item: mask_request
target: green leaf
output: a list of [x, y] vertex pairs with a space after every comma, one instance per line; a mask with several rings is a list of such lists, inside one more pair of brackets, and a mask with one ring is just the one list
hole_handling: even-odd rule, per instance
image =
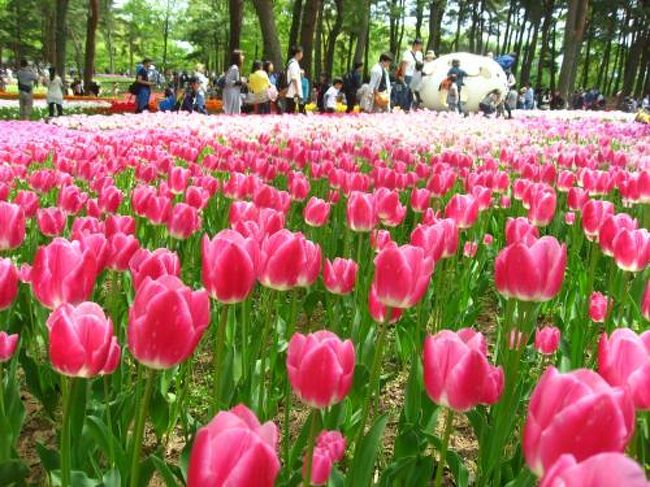
[[375, 422], [361, 441], [350, 469], [347, 485], [351, 487], [366, 486], [371, 483], [374, 467], [384, 431], [388, 420], [388, 415], [384, 414], [377, 418]]
[[128, 467], [128, 460], [119, 440], [112, 432], [101, 418], [94, 416], [88, 416], [85, 430], [104, 454], [106, 458], [110, 458], [111, 450], [111, 442], [115, 458], [116, 465], [119, 471], [125, 472]]
[[151, 460], [153, 464], [158, 472], [162, 477], [167, 487], [178, 487], [179, 484], [174, 475], [168, 464], [158, 457], [154, 455], [151, 455]]
[[121, 478], [119, 470], [116, 468], [114, 468], [104, 474], [102, 478], [102, 487], [121, 487]]
[[54, 413], [57, 407], [59, 395], [57, 391], [59, 381], [59, 377], [48, 367], [44, 367], [36, 363], [32, 358], [28, 356], [24, 349], [20, 349], [19, 360], [25, 374], [25, 381], [29, 392], [39, 400], [50, 417], [54, 417]]
[[25, 485], [24, 479], [29, 475], [29, 470], [27, 466], [19, 460], [13, 459], [0, 463], [0, 480], [2, 481], [1, 485], [5, 485], [9, 487], [13, 485], [18, 486]]
[[73, 465], [78, 465], [80, 459], [84, 453], [83, 448], [78, 448], [84, 423], [86, 416], [86, 405], [88, 385], [88, 381], [84, 379], [77, 378], [70, 380], [70, 399], [71, 403], [70, 418], [70, 433], [73, 440], [72, 445], [72, 451]]
[[[469, 472], [464, 462], [464, 459], [458, 455], [455, 451], [448, 449], [446, 456], [446, 463], [453, 475], [456, 487], [467, 487], [469, 484]], [[440, 451], [442, 443], [440, 439], [436, 435], [431, 434], [428, 435], [430, 440], [438, 452]]]
[[150, 407], [149, 409], [152, 423], [157, 436], [159, 438], [171, 428], [170, 421], [171, 416], [170, 413], [170, 405], [162, 395], [159, 390], [155, 390], [152, 395]]
[[58, 452], [54, 450], [49, 449], [41, 443], [37, 441], [36, 446], [37, 453], [41, 461], [46, 472], [51, 472], [60, 468], [60, 457]]
[[[71, 487], [97, 487], [101, 485], [101, 483], [94, 479], [89, 478], [85, 472], [79, 471], [72, 471], [70, 481]], [[52, 483], [53, 487], [60, 487], [61, 485], [60, 470], [55, 470], [57, 471], [52, 472]]]

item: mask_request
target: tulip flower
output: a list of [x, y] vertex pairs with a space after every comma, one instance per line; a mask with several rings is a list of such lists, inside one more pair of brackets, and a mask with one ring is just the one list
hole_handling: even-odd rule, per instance
[[81, 211], [85, 204], [88, 198], [87, 193], [81, 191], [79, 187], [71, 184], [63, 187], [61, 189], [58, 196], [57, 205], [68, 214], [75, 215]]
[[386, 188], [379, 188], [374, 194], [375, 207], [377, 211], [377, 215], [384, 225], [392, 227], [398, 226], [403, 220], [406, 214], [406, 207], [401, 204], [399, 197], [399, 193], [396, 191], [392, 191]]
[[[344, 455], [346, 446], [345, 438], [337, 431], [322, 431], [318, 436], [313, 452], [311, 467], [311, 484], [317, 486], [326, 485], [330, 476], [333, 465], [341, 461]], [[306, 471], [308, 464], [306, 457], [303, 464], [303, 475], [306, 475]]]
[[179, 166], [175, 166], [170, 169], [169, 175], [169, 182], [170, 188], [173, 194], [183, 194], [188, 183], [190, 172], [189, 170]]
[[20, 206], [23, 210], [24, 214], [26, 218], [31, 219], [36, 213], [39, 208], [39, 198], [37, 194], [30, 191], [19, 190], [17, 194], [13, 201], [15, 205], [16, 204]]
[[330, 204], [323, 200], [314, 196], [312, 196], [307, 203], [304, 210], [304, 218], [307, 225], [314, 227], [321, 227], [327, 223], [330, 212]]
[[528, 336], [522, 331], [514, 327], [510, 332], [508, 339], [508, 348], [511, 350], [520, 350], [527, 345], [528, 340]]
[[498, 292], [507, 298], [514, 298], [522, 301], [545, 302], [556, 296], [563, 285], [567, 256], [566, 244], [561, 245], [554, 237], [545, 236], [528, 246], [521, 242], [514, 243], [501, 251], [496, 258], [495, 269], [495, 284]]
[[622, 229], [631, 230], [635, 230], [638, 226], [637, 221], [625, 213], [621, 213], [614, 215], [608, 215], [604, 220], [599, 230], [599, 235], [598, 239], [601, 249], [605, 255], [612, 256], [614, 255], [613, 243], [614, 239]]
[[445, 217], [453, 219], [460, 230], [461, 229], [468, 229], [475, 223], [478, 217], [479, 209], [478, 201], [470, 194], [463, 195], [461, 194], [454, 194], [445, 207]]
[[422, 248], [409, 245], [398, 247], [388, 247], [381, 251], [375, 259], [375, 270], [374, 283], [378, 300], [386, 306], [393, 308], [409, 308], [415, 306], [425, 293], [429, 284], [434, 265], [433, 259], [427, 256]]
[[292, 199], [296, 201], [304, 201], [308, 195], [310, 190], [310, 186], [309, 182], [305, 176], [300, 172], [293, 172], [289, 174], [288, 182], [287, 186]]
[[143, 248], [135, 252], [129, 262], [129, 268], [133, 281], [133, 286], [136, 291], [147, 276], [154, 280], [161, 276], [166, 275], [180, 276], [180, 261], [178, 255], [174, 252], [172, 252], [165, 248], [161, 248], [157, 249], [152, 252]]
[[350, 340], [341, 341], [334, 333], [324, 330], [307, 335], [297, 333], [293, 335], [289, 343], [287, 357], [287, 371], [292, 388], [298, 397], [310, 407], [323, 409], [342, 401], [348, 393], [352, 385], [356, 359], [354, 346]]
[[48, 318], [46, 324], [49, 331], [49, 353], [53, 368], [61, 374], [71, 377], [91, 378], [99, 375], [112, 374], [119, 364], [121, 351], [116, 338], [113, 333], [113, 324], [98, 304], [91, 302], [84, 302], [76, 306], [65, 304], [56, 309]]
[[535, 349], [542, 355], [551, 355], [555, 353], [559, 347], [561, 333], [558, 328], [550, 326], [544, 326], [546, 327], [536, 329], [534, 344]]
[[227, 486], [274, 487], [280, 469], [280, 464], [277, 453], [278, 439], [278, 430], [275, 424], [271, 422], [260, 424], [253, 412], [243, 405], [237, 405], [229, 411], [220, 411], [209, 424], [199, 429], [194, 440], [189, 461], [187, 487]]
[[650, 261], [650, 233], [645, 229], [630, 230], [623, 228], [617, 233], [612, 242], [612, 246], [614, 259], [618, 267], [624, 271], [637, 273], [644, 270]]
[[129, 269], [129, 264], [134, 255], [140, 248], [140, 243], [137, 238], [133, 235], [121, 233], [113, 233], [108, 239], [108, 253], [107, 266], [113, 270], [120, 271], [125, 271]]
[[621, 328], [614, 331], [609, 338], [604, 332], [599, 342], [598, 369], [600, 374], [611, 386], [628, 387], [631, 392], [636, 408], [642, 410], [650, 410], [650, 331], [646, 331], [639, 335], [627, 328]]
[[103, 188], [99, 195], [98, 201], [98, 205], [102, 212], [107, 213], [115, 213], [118, 209], [125, 195], [115, 186], [111, 185]]
[[205, 234], [202, 241], [202, 278], [204, 286], [212, 298], [226, 304], [231, 304], [244, 301], [254, 288], [256, 282], [257, 270], [259, 259], [259, 246], [254, 239], [244, 237], [236, 231], [224, 229], [211, 240]]
[[548, 225], [553, 219], [555, 213], [557, 202], [557, 196], [553, 190], [540, 190], [531, 195], [530, 204], [530, 208], [528, 212], [528, 217], [535, 227], [543, 227]]
[[591, 240], [595, 240], [599, 234], [600, 228], [608, 216], [613, 215], [615, 209], [614, 204], [608, 201], [596, 200], [591, 199], [586, 202], [582, 208], [582, 226], [586, 236]]
[[[563, 454], [571, 454], [580, 462], [593, 455], [606, 452], [622, 452], [632, 437], [635, 423], [634, 404], [630, 393], [625, 389], [610, 387], [604, 379], [594, 372], [586, 369], [579, 369], [563, 374], [553, 367], [548, 367], [532, 393], [523, 434], [523, 448], [526, 461], [530, 468], [538, 477], [542, 477]], [[596, 425], [607, 425], [600, 428]]]
[[380, 230], [376, 229], [371, 232], [370, 237], [370, 245], [377, 253], [384, 249], [387, 246], [398, 246], [392, 239], [390, 232], [387, 230]]
[[521, 242], [529, 246], [533, 244], [539, 237], [539, 233], [538, 228], [534, 225], [525, 217], [511, 218], [509, 217], [506, 221], [506, 226], [505, 233], [507, 245], [511, 245], [517, 242]]
[[589, 304], [589, 316], [591, 320], [597, 323], [603, 323], [605, 320], [608, 312], [609, 304], [609, 300], [606, 296], [599, 292], [593, 292], [590, 297]]
[[351, 259], [345, 259], [336, 257], [333, 262], [326, 258], [323, 273], [323, 279], [325, 287], [330, 293], [340, 295], [346, 295], [351, 293], [354, 289], [356, 281], [358, 269], [358, 264]]
[[493, 245], [494, 241], [494, 239], [493, 235], [486, 233], [483, 237], [483, 241], [482, 239], [483, 245], [490, 247], [489, 246]]
[[569, 189], [567, 200], [567, 204], [570, 210], [575, 211], [582, 211], [584, 206], [589, 200], [589, 196], [586, 190], [582, 188], [577, 187], [573, 187]]
[[564, 220], [566, 225], [571, 226], [575, 223], [576, 216], [574, 212], [567, 212], [566, 214], [565, 212]]
[[487, 359], [487, 346], [482, 334], [466, 328], [455, 332], [444, 330], [433, 336], [425, 338], [423, 354], [424, 383], [427, 394], [433, 402], [458, 412], [468, 411], [479, 404], [495, 404], [503, 393], [504, 377], [502, 368], [490, 365]]
[[181, 240], [189, 238], [190, 236], [201, 228], [201, 218], [196, 208], [185, 203], [177, 203], [172, 209], [167, 225], [168, 233], [174, 238]]
[[641, 311], [643, 316], [646, 320], [650, 321], [650, 280], [646, 284], [642, 298], [641, 307]]
[[475, 257], [476, 254], [478, 250], [478, 243], [474, 241], [467, 241], [469, 242], [465, 242], [463, 252], [464, 257], [471, 258]]
[[540, 487], [607, 487], [614, 486], [637, 487], [649, 487], [650, 485], [641, 466], [621, 453], [600, 453], [578, 462], [574, 456], [569, 454], [560, 456], [546, 474], [540, 483]]
[[73, 240], [80, 242], [80, 247], [82, 251], [88, 250], [92, 252], [95, 258], [97, 273], [101, 273], [106, 267], [110, 253], [110, 249], [108, 241], [103, 233], [96, 233], [92, 234], [85, 234]]
[[[370, 315], [376, 323], [385, 323], [387, 319], [386, 315], [388, 308], [379, 301], [375, 285], [373, 283], [369, 291], [368, 302], [368, 309]], [[400, 308], [390, 308], [390, 317], [388, 320], [388, 324], [395, 324], [401, 317], [404, 310]]]
[[57, 207], [46, 208], [38, 209], [36, 215], [37, 222], [39, 229], [43, 235], [53, 237], [61, 235], [67, 223], [67, 216], [64, 211]]
[[13, 356], [16, 350], [18, 342], [19, 336], [18, 334], [8, 335], [5, 331], [0, 331], [0, 364], [9, 361]]
[[351, 193], [347, 203], [347, 223], [349, 228], [355, 232], [369, 232], [377, 225], [378, 217], [373, 194], [371, 194], [355, 191]]
[[431, 193], [428, 189], [424, 188], [413, 188], [411, 193], [410, 202], [412, 210], [417, 213], [422, 213], [428, 209], [430, 204], [431, 197]]
[[445, 227], [442, 225], [424, 225], [420, 224], [412, 231], [409, 244], [422, 248], [425, 252], [427, 256], [432, 258], [434, 262], [439, 261], [443, 254], [445, 241]]
[[308, 287], [316, 281], [321, 267], [321, 251], [320, 246], [304, 238], [303, 233], [293, 233], [286, 229], [281, 230], [266, 238], [261, 245], [260, 260], [260, 265], [258, 273], [258, 279], [263, 286], [282, 291], [288, 290], [297, 287]]
[[22, 208], [16, 204], [0, 201], [0, 251], [10, 250], [21, 246], [26, 237], [26, 229], [25, 214]]
[[30, 275], [34, 296], [44, 306], [50, 309], [55, 309], [64, 303], [77, 304], [90, 298], [94, 287], [98, 269], [96, 259], [92, 250], [87, 247], [84, 251], [78, 241], [70, 242], [61, 238], [55, 238], [50, 244], [38, 248], [36, 252]]
[[140, 363], [152, 369], [168, 369], [184, 361], [192, 354], [210, 321], [210, 307], [208, 294], [205, 290], [193, 291], [182, 283], [178, 277], [171, 275], [163, 275], [155, 280], [147, 276], [138, 288], [132, 305], [130, 309], [127, 332], [129, 350]]
[[18, 292], [18, 272], [10, 258], [0, 258], [0, 311], [9, 308], [12, 304], [16, 297]]

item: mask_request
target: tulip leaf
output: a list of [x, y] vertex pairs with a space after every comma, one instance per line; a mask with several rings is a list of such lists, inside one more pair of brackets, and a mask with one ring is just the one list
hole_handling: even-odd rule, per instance
[[29, 474], [29, 469], [24, 463], [16, 459], [12, 459], [0, 463], [0, 478], [2, 481], [2, 485], [10, 486], [15, 485], [16, 487], [25, 485], [25, 479]]
[[151, 455], [150, 458], [153, 464], [158, 472], [161, 476], [167, 487], [178, 487], [179, 484], [174, 474], [167, 463], [155, 455]]
[[57, 388], [60, 381], [56, 373], [49, 367], [43, 367], [35, 362], [26, 352], [25, 349], [21, 349], [19, 356], [19, 361], [25, 374], [25, 381], [28, 389], [31, 394], [36, 397], [43, 406], [48, 415], [53, 418], [58, 404], [58, 396]]
[[351, 487], [366, 486], [371, 484], [375, 462], [382, 442], [383, 434], [385, 428], [388, 420], [388, 415], [384, 414], [377, 418], [373, 425], [361, 440], [361, 444], [355, 449], [358, 453], [354, 458], [349, 472], [347, 485]]
[[[463, 459], [459, 454], [448, 448], [446, 456], [446, 465], [452, 473], [457, 487], [467, 487], [469, 484], [469, 472], [465, 464]], [[442, 444], [441, 439], [433, 434], [429, 434], [429, 439], [439, 453]]]
[[390, 464], [384, 472], [379, 484], [381, 486], [393, 486], [400, 485], [419, 486], [430, 485], [434, 470], [433, 468], [434, 462], [433, 457], [427, 456], [420, 457], [416, 456], [403, 457], [397, 461]]
[[[94, 479], [89, 478], [85, 472], [81, 471], [74, 470], [69, 473], [71, 474], [70, 483], [71, 487], [97, 487], [101, 485], [101, 483]], [[61, 487], [61, 474], [60, 470], [55, 470], [57, 471], [52, 472], [52, 487]]]
[[55, 450], [49, 449], [41, 443], [37, 441], [36, 446], [36, 450], [45, 471], [50, 472], [59, 469], [60, 465], [60, 458], [59, 453]]
[[113, 468], [104, 474], [102, 478], [102, 482], [101, 487], [121, 487], [121, 476], [119, 471], [117, 468]]
[[334, 466], [330, 475], [327, 486], [330, 487], [345, 487], [345, 476]]
[[159, 438], [170, 429], [170, 405], [159, 390], [155, 390], [152, 396], [149, 411], [150, 411], [151, 419], [157, 437]]
[[111, 449], [115, 456], [115, 461], [119, 471], [125, 471], [127, 467], [128, 461], [125, 453], [121, 445], [119, 440], [108, 427], [103, 420], [95, 416], [88, 416], [86, 424], [86, 430], [91, 438], [95, 441], [106, 457], [110, 459]]
[[[71, 404], [70, 417], [70, 433], [72, 438], [77, 440], [73, 445], [79, 445], [79, 440], [81, 436], [86, 415], [86, 406], [88, 385], [88, 381], [84, 379], [77, 378], [70, 380], [69, 390]], [[72, 447], [73, 465], [79, 463], [79, 460], [85, 451], [85, 449]]]

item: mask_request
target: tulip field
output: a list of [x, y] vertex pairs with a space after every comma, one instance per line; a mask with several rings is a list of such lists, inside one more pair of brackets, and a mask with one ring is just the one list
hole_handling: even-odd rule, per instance
[[600, 113], [576, 117], [534, 115], [510, 121], [419, 112], [414, 114], [331, 116], [211, 117], [163, 114], [62, 117], [53, 124], [0, 121], [0, 486], [317, 486], [438, 486], [648, 487], [650, 453], [650, 127]]

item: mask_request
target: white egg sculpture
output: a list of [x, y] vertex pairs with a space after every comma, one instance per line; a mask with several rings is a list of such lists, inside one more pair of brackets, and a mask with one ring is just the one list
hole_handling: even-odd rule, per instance
[[460, 60], [460, 68], [467, 72], [461, 91], [461, 101], [466, 112], [479, 112], [479, 102], [491, 91], [498, 90], [504, 97], [507, 92], [507, 77], [501, 66], [491, 58], [464, 52], [443, 55], [431, 62], [425, 64], [423, 71], [423, 78], [420, 96], [425, 107], [431, 110], [442, 111], [448, 110], [446, 99], [448, 90], [440, 90], [441, 83], [447, 76], [448, 71], [452, 66], [452, 60]]

